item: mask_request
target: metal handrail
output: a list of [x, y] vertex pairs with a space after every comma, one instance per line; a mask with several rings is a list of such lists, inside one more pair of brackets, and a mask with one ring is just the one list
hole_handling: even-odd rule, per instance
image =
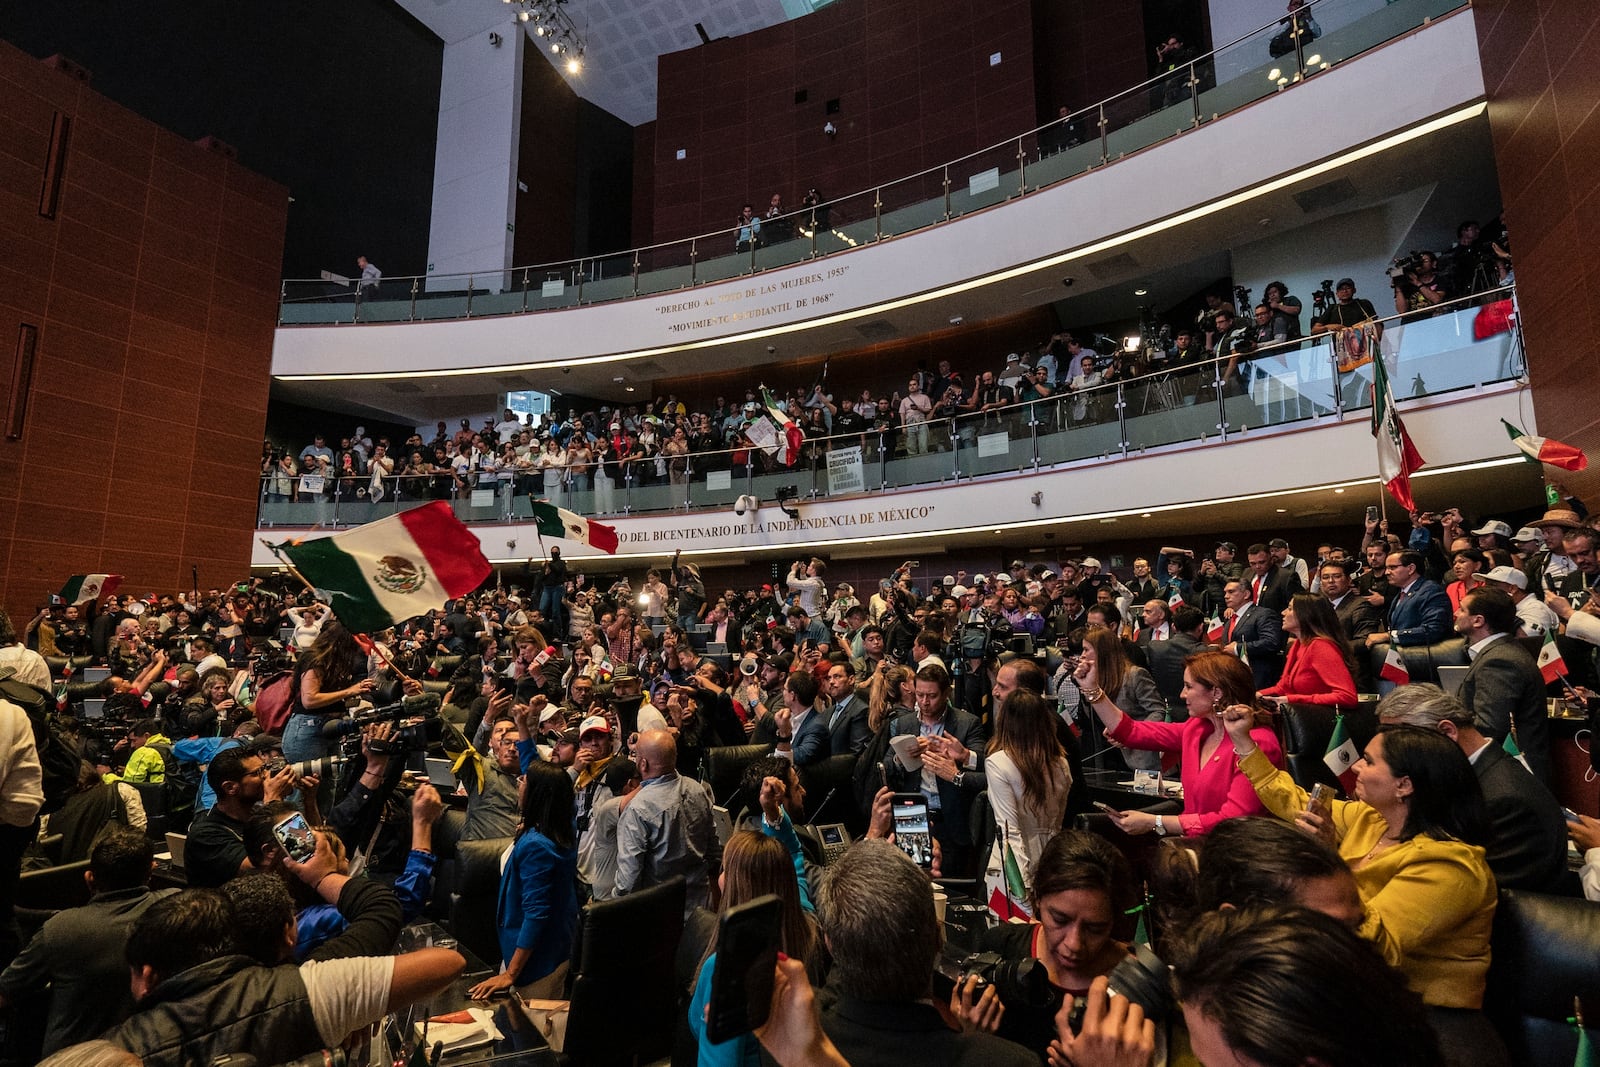
[[[949, 169], [1016, 144], [1019, 154], [1023, 154], [1023, 142], [1050, 129], [1093, 118], [1102, 147], [1101, 164], [1109, 162], [1107, 107], [1142, 94], [1186, 72], [1181, 68], [1155, 75], [1085, 107], [956, 158], [811, 206], [784, 213], [773, 220], [761, 219], [763, 227], [774, 221], [785, 221], [800, 234], [802, 221], [809, 218], [813, 224], [809, 232], [815, 257], [815, 219], [818, 214], [831, 215], [835, 209], [870, 194], [876, 220], [873, 240], [882, 239], [883, 192], [886, 188], [939, 174], [944, 188], [945, 211], [941, 221], [950, 220]], [[589, 267], [600, 261], [631, 260], [634, 282], [631, 295], [618, 299], [628, 299], [639, 294], [640, 259], [650, 253], [679, 248], [688, 256], [684, 264], [692, 266], [699, 257], [696, 252], [702, 243], [737, 238], [738, 224], [690, 236], [611, 252], [529, 265], [495, 267], [460, 273], [386, 276], [383, 283], [409, 282], [413, 306], [410, 318], [415, 318], [415, 300], [418, 283], [465, 278], [469, 301], [475, 279], [522, 275], [524, 292], [532, 272], [554, 273], [571, 278], [580, 291]], [[1281, 16], [1225, 45], [1187, 61], [1187, 82], [1194, 107], [1192, 125], [1200, 124], [1198, 68], [1233, 48], [1282, 26], [1286, 17]], [[325, 302], [335, 294], [323, 293], [301, 297], [288, 295], [290, 285], [328, 285], [322, 278], [283, 279], [280, 289], [280, 305]], [[1318, 5], [1334, 5], [1338, 0], [1314, 0], [1294, 13], [1295, 18], [1314, 14]], [[1296, 60], [1299, 71], [1305, 71], [1300, 35], [1295, 35]], [[750, 242], [751, 273], [758, 269], [755, 262], [756, 242]], [[1458, 7], [1469, 7], [1469, 0], [1462, 0]], [[353, 292], [359, 300], [359, 284]], [[1027, 192], [1024, 176], [1022, 194]], [[442, 293], [459, 293], [453, 289]]]

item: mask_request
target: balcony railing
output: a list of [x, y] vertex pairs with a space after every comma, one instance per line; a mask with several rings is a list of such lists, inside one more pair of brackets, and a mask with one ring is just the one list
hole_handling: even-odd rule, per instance
[[375, 290], [358, 290], [355, 280], [291, 279], [281, 284], [281, 324], [384, 323], [498, 316], [608, 302], [673, 291], [794, 264], [943, 223], [981, 209], [1033, 193], [1190, 130], [1297, 83], [1467, 5], [1461, 0], [1315, 0], [1298, 17], [1314, 19], [1319, 36], [1291, 32], [1287, 19], [1278, 19], [1234, 42], [1082, 110], [979, 151], [917, 173], [763, 222], [760, 236], [744, 241], [737, 227], [606, 255], [463, 274], [386, 277]]
[[[450, 475], [394, 476], [381, 479], [375, 500], [370, 477], [332, 478], [307, 487], [295, 476], [264, 475], [258, 518], [261, 526], [353, 527], [433, 499], [449, 499], [463, 521], [504, 523], [527, 520], [531, 498], [542, 498], [585, 515], [610, 516], [732, 506], [744, 494], [773, 502], [790, 486], [801, 498], [819, 498], [918, 486], [949, 485], [984, 476], [1014, 475], [1063, 465], [1139, 455], [1151, 450], [1220, 444], [1265, 430], [1339, 420], [1370, 408], [1371, 364], [1361, 362], [1350, 333], [1261, 348], [1238, 357], [1236, 373], [1225, 377], [1229, 358], [1209, 359], [1178, 367], [1155, 363], [1128, 380], [1070, 391], [990, 411], [928, 421], [925, 433], [902, 428], [807, 440], [793, 466], [785, 467], [755, 448], [656, 457], [624, 465], [615, 479], [599, 477], [593, 469], [573, 479], [558, 472], [547, 487], [543, 471], [480, 473], [474, 485], [457, 490]], [[1396, 400], [1440, 396], [1518, 378], [1524, 373], [1519, 332], [1512, 317], [1513, 289], [1507, 288], [1442, 305], [1429, 318], [1383, 318], [1382, 344]], [[1371, 351], [1373, 333], [1361, 334]]]

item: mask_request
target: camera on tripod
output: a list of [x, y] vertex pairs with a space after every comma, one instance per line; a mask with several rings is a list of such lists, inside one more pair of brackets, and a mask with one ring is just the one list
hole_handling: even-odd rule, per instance
[[1325, 311], [1327, 307], [1334, 303], [1336, 299], [1332, 279], [1325, 279], [1320, 282], [1320, 287], [1312, 293], [1314, 311], [1319, 314]]
[[1242, 315], [1247, 315], [1251, 306], [1251, 290], [1241, 285], [1234, 285], [1233, 290], [1236, 306]]

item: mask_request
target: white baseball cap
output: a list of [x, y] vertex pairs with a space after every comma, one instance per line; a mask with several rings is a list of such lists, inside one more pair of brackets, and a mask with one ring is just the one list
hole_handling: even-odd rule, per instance
[[1470, 531], [1475, 536], [1479, 536], [1493, 534], [1508, 538], [1512, 537], [1512, 531], [1510, 525], [1500, 520], [1490, 520], [1480, 528]]
[[1475, 582], [1482, 583], [1492, 582], [1511, 585], [1520, 590], [1527, 591], [1527, 576], [1519, 570], [1508, 566], [1498, 566], [1485, 573], [1472, 574], [1472, 578]]
[[578, 730], [580, 737], [591, 732], [599, 732], [610, 735], [611, 731], [610, 725], [603, 716], [588, 716], [580, 722]]

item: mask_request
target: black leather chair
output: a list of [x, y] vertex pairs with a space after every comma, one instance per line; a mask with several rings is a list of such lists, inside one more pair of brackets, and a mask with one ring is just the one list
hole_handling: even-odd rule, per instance
[[166, 788], [164, 784], [148, 783], [126, 783], [133, 786], [138, 793], [147, 818], [146, 835], [155, 840], [163, 842], [169, 822], [166, 806]]
[[460, 943], [480, 959], [497, 969], [502, 962], [496, 917], [500, 877], [500, 857], [513, 841], [510, 837], [457, 842], [449, 879], [450, 930]]
[[[1434, 645], [1396, 646], [1412, 682], [1427, 682], [1438, 684], [1437, 667], [1442, 666], [1464, 666], [1468, 664], [1466, 649], [1467, 643], [1464, 638], [1453, 635]], [[1390, 645], [1380, 644], [1367, 650], [1373, 678], [1379, 679], [1380, 691], [1386, 693], [1393, 685], [1382, 679], [1381, 674]]]
[[15, 900], [18, 909], [27, 908], [39, 911], [55, 911], [87, 904], [91, 894], [83, 876], [89, 867], [89, 860], [82, 861], [29, 871], [22, 874], [18, 883]]
[[[1574, 997], [1581, 1002], [1586, 1020], [1600, 1019], [1600, 905], [1585, 900], [1502, 889], [1495, 916], [1485, 1009], [1506, 1043], [1513, 1064], [1560, 1064], [1574, 1062], [1578, 1034], [1566, 1020], [1573, 1015]], [[1588, 1027], [1591, 1042], [1600, 1042], [1600, 1027]]]
[[[741, 745], [708, 747], [705, 752], [706, 783], [710, 786], [717, 804], [726, 806], [730, 797], [738, 790], [746, 767], [755, 760], [770, 753], [771, 745]], [[755, 807], [758, 797], [744, 798], [742, 806]]]
[[686, 890], [682, 878], [586, 907], [580, 918], [563, 1061], [582, 1067], [647, 1064], [670, 1055], [680, 1007], [675, 984], [671, 979], [683, 925]]
[[800, 778], [806, 793], [806, 821], [842, 822], [853, 836], [864, 835], [867, 825], [865, 817], [854, 801], [853, 778], [857, 757], [854, 753], [841, 753], [800, 769]]
[[1337, 708], [1332, 706], [1296, 704], [1286, 705], [1280, 718], [1280, 736], [1286, 759], [1286, 768], [1301, 787], [1309, 790], [1312, 784], [1320, 782], [1334, 788], [1339, 788], [1338, 780], [1324, 762], [1337, 714], [1341, 711], [1345, 714], [1346, 729], [1359, 750], [1364, 749], [1376, 731], [1377, 723], [1374, 703], [1364, 703], [1352, 708]]

